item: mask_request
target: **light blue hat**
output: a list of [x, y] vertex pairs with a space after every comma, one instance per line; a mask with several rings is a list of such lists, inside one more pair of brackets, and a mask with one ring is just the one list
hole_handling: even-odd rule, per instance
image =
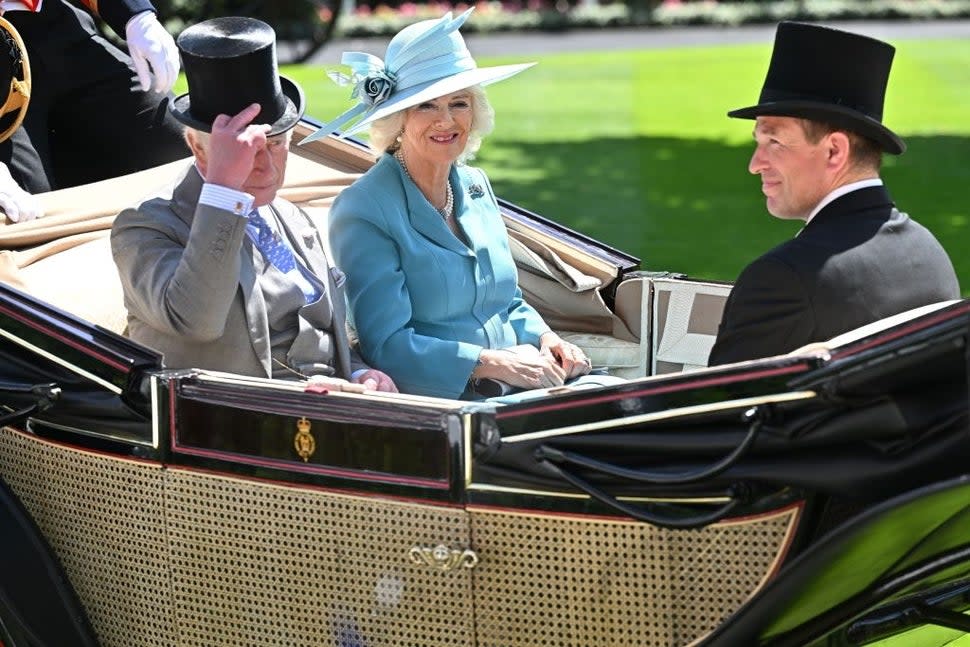
[[340, 135], [347, 136], [360, 131], [374, 121], [415, 105], [477, 85], [490, 84], [510, 77], [535, 64], [531, 63], [478, 68], [458, 30], [472, 12], [473, 7], [454, 19], [450, 12], [439, 19], [418, 22], [403, 29], [389, 43], [384, 60], [364, 52], [344, 52], [341, 62], [352, 69], [351, 76], [331, 72], [330, 77], [341, 85], [355, 84], [351, 97], [360, 102], [304, 139], [302, 145], [332, 133], [355, 120], [360, 120], [343, 130]]

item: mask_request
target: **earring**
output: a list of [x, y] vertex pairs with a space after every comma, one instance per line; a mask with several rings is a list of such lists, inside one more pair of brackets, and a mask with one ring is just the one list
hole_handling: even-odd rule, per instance
[[403, 127], [396, 138], [396, 142], [400, 144], [402, 141], [402, 137], [404, 132]]

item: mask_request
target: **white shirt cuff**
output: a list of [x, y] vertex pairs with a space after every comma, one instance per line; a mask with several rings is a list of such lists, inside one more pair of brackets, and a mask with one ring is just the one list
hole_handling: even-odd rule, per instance
[[246, 216], [252, 211], [254, 196], [247, 193], [211, 183], [204, 183], [198, 203], [229, 211], [237, 215]]

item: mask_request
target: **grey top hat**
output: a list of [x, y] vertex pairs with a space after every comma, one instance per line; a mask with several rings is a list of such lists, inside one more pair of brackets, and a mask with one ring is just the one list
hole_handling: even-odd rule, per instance
[[275, 31], [263, 21], [246, 17], [222, 17], [208, 20], [185, 29], [177, 39], [188, 86], [188, 92], [175, 98], [169, 107], [176, 119], [190, 127], [209, 132], [213, 121], [219, 114], [235, 115], [252, 103], [259, 103], [262, 109], [254, 121], [271, 125], [270, 135], [279, 134], [293, 127], [299, 120], [305, 109], [304, 95], [298, 85], [278, 73]]
[[882, 123], [884, 98], [895, 49], [891, 45], [873, 38], [812, 24], [786, 21], [778, 25], [771, 59], [758, 104], [728, 112], [729, 117], [752, 119], [762, 115], [798, 117], [827, 122], [875, 140], [887, 153], [900, 154], [905, 151], [905, 143]]

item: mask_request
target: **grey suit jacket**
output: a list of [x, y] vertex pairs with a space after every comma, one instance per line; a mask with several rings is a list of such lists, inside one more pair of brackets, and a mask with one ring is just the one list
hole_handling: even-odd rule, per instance
[[[197, 203], [204, 182], [193, 163], [169, 195], [153, 198], [118, 215], [111, 231], [112, 253], [120, 274], [128, 316], [128, 336], [163, 353], [166, 368], [201, 368], [269, 378], [273, 373], [265, 293], [272, 285], [260, 283], [254, 262], [255, 250], [245, 232], [247, 219], [228, 211]], [[365, 365], [349, 345], [345, 325], [345, 303], [340, 272], [328, 263], [320, 233], [308, 215], [283, 199], [272, 202], [292, 249], [322, 284], [324, 296], [318, 303], [300, 309], [293, 326], [298, 328], [293, 346], [302, 357], [332, 367], [336, 376], [346, 378]]]

